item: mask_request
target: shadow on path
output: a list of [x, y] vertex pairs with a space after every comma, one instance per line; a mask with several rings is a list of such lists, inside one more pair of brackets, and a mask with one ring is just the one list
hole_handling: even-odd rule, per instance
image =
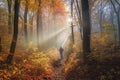
[[58, 59], [60, 60], [55, 61], [55, 63], [53, 65], [55, 69], [53, 73], [54, 74], [51, 74], [53, 80], [66, 80], [63, 72], [63, 64], [62, 60]]

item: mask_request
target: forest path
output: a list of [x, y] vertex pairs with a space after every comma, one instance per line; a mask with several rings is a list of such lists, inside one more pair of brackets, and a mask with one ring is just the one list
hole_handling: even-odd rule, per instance
[[67, 80], [65, 79], [64, 70], [64, 66], [65, 60], [64, 60], [66, 57], [67, 53], [66, 48], [69, 44], [69, 38], [68, 38], [70, 34], [68, 33], [67, 33], [63, 36], [65, 37], [61, 39], [63, 39], [61, 43], [60, 44], [64, 49], [63, 55], [64, 59], [60, 60], [59, 58], [58, 60], [54, 62], [53, 67], [54, 65], [54, 71], [52, 75], [51, 73], [52, 79], [53, 80]]
[[65, 77], [64, 70], [64, 66], [65, 60], [68, 54], [67, 49], [70, 43], [70, 37], [71, 33], [69, 28], [68, 32], [66, 29], [64, 33], [63, 31], [63, 35], [62, 33], [61, 36], [58, 41], [60, 42], [56, 45], [59, 45], [57, 47], [61, 45], [62, 46], [64, 50], [63, 55], [64, 59], [62, 60], [59, 59], [53, 64], [54, 68], [54, 72], [51, 74], [52, 80], [66, 80]]
[[55, 62], [54, 67], [55, 70], [54, 71], [52, 75], [51, 73], [52, 79], [53, 80], [66, 80], [63, 72], [63, 69], [64, 65], [63, 67], [64, 62], [60, 60], [59, 60]]

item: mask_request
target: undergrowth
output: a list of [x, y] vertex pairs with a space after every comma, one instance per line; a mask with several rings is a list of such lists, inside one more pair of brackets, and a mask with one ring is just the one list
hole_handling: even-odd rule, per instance
[[[50, 49], [49, 49], [45, 51], [41, 52], [36, 52], [38, 51], [31, 53], [26, 53], [22, 52], [22, 53], [17, 51], [16, 55], [14, 57], [13, 64], [11, 65], [4, 64], [0, 64], [1, 65], [0, 68], [0, 80], [41, 80], [45, 79], [50, 80], [52, 79], [51, 75], [53, 71], [54, 72], [53, 64], [59, 57], [57, 49], [53, 48], [52, 48]], [[0, 53], [3, 55], [0, 55], [0, 60], [3, 61], [5, 57], [1, 56], [4, 55], [6, 56], [8, 54]]]
[[75, 52], [71, 53], [68, 59], [68, 61], [64, 66], [64, 73], [66, 77], [66, 80], [120, 80], [120, 51], [117, 47], [116, 49], [116, 45], [115, 45], [113, 37], [109, 36], [109, 35], [105, 33], [107, 35], [105, 35], [102, 37], [98, 36], [98, 34], [92, 35], [92, 41], [91, 45], [92, 49], [92, 52], [84, 58], [83, 57], [84, 53], [73, 51]]

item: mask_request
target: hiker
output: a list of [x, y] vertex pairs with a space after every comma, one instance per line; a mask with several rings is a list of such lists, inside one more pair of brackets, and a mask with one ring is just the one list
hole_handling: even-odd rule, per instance
[[59, 50], [61, 59], [63, 59], [63, 52], [64, 50], [61, 46]]

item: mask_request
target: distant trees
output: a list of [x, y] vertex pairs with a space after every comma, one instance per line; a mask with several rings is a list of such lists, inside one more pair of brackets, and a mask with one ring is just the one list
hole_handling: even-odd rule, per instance
[[99, 21], [100, 33], [101, 37], [103, 33], [102, 34], [103, 30], [103, 18], [104, 14], [103, 16], [105, 6], [104, 3], [104, 1], [102, 0], [100, 0], [99, 3], [100, 6], [98, 7], [100, 7], [98, 11], [99, 13]]
[[76, 9], [78, 20], [78, 24], [80, 32], [81, 39], [83, 39], [83, 34], [82, 27], [83, 29], [82, 21], [81, 13], [82, 13], [80, 6], [82, 6], [78, 4], [80, 4], [79, 0], [75, 0], [76, 4]]
[[[34, 43], [36, 47], [37, 44], [38, 51], [41, 47], [43, 42], [43, 35], [46, 40], [46, 42], [49, 42], [49, 39], [54, 37], [50, 37], [47, 35], [56, 34], [57, 30], [59, 30], [64, 27], [65, 21], [65, 5], [63, 1], [61, 0], [8, 0], [4, 1], [4, 0], [2, 2], [2, 4], [0, 0], [0, 12], [1, 10], [0, 17], [0, 35], [1, 39], [4, 40], [2, 38], [5, 37], [6, 41], [7, 42], [0, 41], [1, 42], [0, 45], [2, 44], [3, 48], [3, 49], [7, 47], [8, 49], [11, 39], [11, 35], [12, 37], [13, 35], [12, 40], [10, 47], [10, 53], [7, 58], [6, 62], [9, 63], [11, 63], [12, 60], [15, 52], [17, 42], [21, 42], [19, 43], [17, 48], [19, 47], [25, 50], [26, 50], [27, 46], [29, 46], [30, 43]], [[51, 40], [50, 44], [52, 44], [52, 41], [54, 40]], [[7, 22], [8, 23], [3, 23], [3, 21]], [[5, 31], [4, 32], [2, 28], [4, 28]], [[1, 33], [4, 33], [4, 36], [2, 34], [1, 36]], [[9, 34], [5, 35], [7, 34], [5, 33], [11, 33]], [[6, 37], [9, 39], [7, 41]], [[4, 44], [2, 43], [6, 43], [7, 44]], [[3, 13], [4, 11], [5, 15]], [[6, 26], [7, 28], [7, 29], [5, 28]], [[7, 36], [9, 36], [9, 38], [8, 38]], [[14, 5], [14, 10], [13, 8]], [[19, 10], [20, 7], [20, 12]], [[3, 17], [6, 16], [8, 17]], [[20, 3], [21, 1], [21, 5]], [[18, 41], [17, 39], [18, 37]], [[9, 20], [6, 20], [7, 19]], [[5, 25], [6, 24], [8, 25]], [[0, 48], [1, 50], [1, 47]]]
[[104, 25], [105, 22], [107, 22], [112, 26], [114, 27], [114, 32], [113, 30], [114, 34], [113, 32], [115, 40], [115, 44], [117, 40], [117, 43], [120, 47], [119, 43], [120, 45], [120, 34], [119, 36], [120, 32], [120, 26], [119, 28], [120, 22], [120, 4], [119, 0], [103, 0], [99, 1], [100, 0], [96, 1], [98, 3], [94, 6], [96, 6], [95, 10], [93, 11], [98, 10], [99, 20], [99, 22], [98, 22], [100, 25], [101, 29], [99, 29], [103, 31], [103, 32], [100, 33], [103, 34], [103, 33], [105, 29], [103, 25]]
[[117, 29], [118, 41], [118, 46], [120, 46], [120, 1], [118, 0], [110, 0], [111, 3], [113, 7], [115, 13], [117, 17], [116, 16], [117, 20], [117, 27], [118, 25]]
[[11, 64], [12, 62], [13, 57], [14, 55], [17, 42], [18, 34], [18, 24], [19, 10], [20, 0], [15, 0], [14, 3], [15, 1], [14, 8], [14, 31], [11, 45], [10, 49], [10, 53], [7, 58], [6, 63]]
[[[39, 47], [43, 44], [44, 38], [47, 38], [49, 34], [55, 33], [53, 32], [61, 27], [59, 27], [60, 25], [58, 24], [62, 24], [61, 22], [59, 23], [57, 22], [63, 19], [60, 17], [64, 16], [65, 11], [64, 4], [61, 0], [35, 0], [36, 1], [32, 0], [22, 0], [22, 2], [19, 15], [20, 15], [20, 20], [21, 18], [22, 23], [24, 23], [24, 25], [22, 25], [23, 29], [21, 27], [21, 32], [22, 30], [24, 31], [24, 35], [23, 35], [25, 39], [25, 41], [29, 41], [34, 42], [30, 40], [34, 39], [35, 42], [36, 40], [36, 44], [38, 48], [39, 49], [41, 48]], [[27, 44], [29, 44], [28, 42]], [[60, 18], [62, 19], [59, 19]], [[58, 26], [55, 26], [56, 25]]]

